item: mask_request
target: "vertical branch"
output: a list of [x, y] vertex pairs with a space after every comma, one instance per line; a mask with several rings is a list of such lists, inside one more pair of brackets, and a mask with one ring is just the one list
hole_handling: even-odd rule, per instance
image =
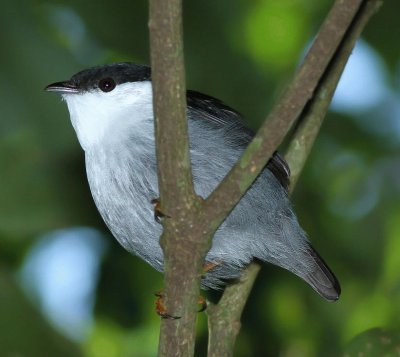
[[[378, 9], [381, 4], [381, 0], [367, 0], [360, 9], [320, 82], [311, 101], [300, 117], [298, 126], [292, 137], [286, 157], [292, 172], [290, 192], [293, 191], [312, 146], [316, 138], [332, 98], [338, 82], [357, 39], [370, 18]], [[218, 304], [210, 306], [208, 310], [209, 320], [209, 336], [208, 357], [229, 357], [233, 355], [234, 346], [240, 327], [240, 320], [242, 312], [260, 268], [257, 263], [253, 263], [244, 271], [239, 283], [227, 287]]]
[[[150, 33], [153, 97], [155, 120], [159, 187], [162, 200], [162, 208], [172, 214], [176, 210], [181, 210], [191, 204], [194, 195], [189, 156], [189, 147], [187, 133], [185, 76], [183, 50], [182, 19], [181, 0], [151, 0], [150, 5], [150, 14], [149, 25]], [[178, 196], [172, 196], [171, 191]]]
[[186, 96], [183, 51], [182, 28], [182, 7], [181, 0], [151, 0], [149, 25], [150, 35], [153, 93], [153, 102], [155, 118], [156, 148], [161, 211], [167, 216], [163, 223], [163, 233], [159, 241], [164, 253], [164, 303], [167, 314], [180, 319], [162, 319], [161, 323], [159, 352], [159, 356], [192, 356], [194, 352], [196, 312], [202, 264], [210, 241], [204, 238], [202, 229], [190, 228], [195, 225], [197, 208], [202, 204], [194, 193], [189, 156], [188, 131], [186, 116]]
[[[164, 231], [159, 241], [164, 253], [164, 302], [167, 314], [180, 317], [180, 319], [162, 319], [161, 323], [159, 352], [159, 356], [192, 356], [194, 349], [196, 314], [196, 303], [199, 286], [199, 275], [202, 259], [201, 254], [194, 258], [192, 252], [198, 248], [186, 226], [192, 221], [197, 201], [193, 187], [189, 155], [188, 129], [186, 117], [186, 95], [182, 32], [182, 7], [181, 0], [151, 0], [149, 25], [150, 33], [152, 73], [158, 176], [161, 211], [169, 217], [164, 222]], [[198, 263], [191, 265], [194, 259]]]

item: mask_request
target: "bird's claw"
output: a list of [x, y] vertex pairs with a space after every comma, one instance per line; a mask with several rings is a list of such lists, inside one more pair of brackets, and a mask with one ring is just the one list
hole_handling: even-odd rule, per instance
[[157, 292], [156, 291], [155, 295], [157, 298], [157, 299], [155, 303], [156, 307], [156, 312], [161, 318], [174, 320], [182, 318], [178, 316], [173, 316], [167, 313], [166, 308], [164, 302], [164, 293], [161, 291]]
[[[164, 293], [161, 291], [159, 291], [154, 294], [157, 298], [157, 299], [155, 303], [156, 307], [156, 312], [161, 318], [168, 319], [177, 320], [175, 319], [180, 319], [181, 317], [168, 314], [164, 303]], [[202, 296], [199, 296], [198, 303], [200, 305], [200, 309], [198, 311], [199, 313], [205, 311], [207, 307], [207, 303], [206, 299]]]
[[207, 308], [207, 303], [206, 299], [202, 296], [199, 296], [198, 303], [200, 305], [200, 309], [198, 310], [199, 314], [200, 312], [204, 312]]
[[165, 214], [161, 211], [161, 206], [160, 202], [158, 198], [156, 198], [151, 200], [151, 204], [153, 204], [154, 208], [154, 218], [157, 223], [162, 224], [162, 220], [165, 218], [169, 218], [171, 217]]

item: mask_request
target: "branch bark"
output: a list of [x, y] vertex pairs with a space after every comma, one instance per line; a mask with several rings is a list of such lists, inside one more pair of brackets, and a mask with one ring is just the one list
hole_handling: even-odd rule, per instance
[[168, 314], [180, 319], [162, 319], [161, 324], [159, 350], [159, 356], [192, 356], [194, 352], [197, 301], [199, 293], [199, 283], [202, 271], [202, 265], [211, 240], [211, 235], [203, 238], [203, 230], [195, 225], [197, 213], [202, 201], [195, 194], [192, 181], [189, 153], [186, 113], [186, 99], [182, 31], [182, 7], [181, 0], [151, 0], [149, 26], [150, 34], [154, 113], [155, 121], [156, 148], [161, 211], [169, 217], [163, 221], [163, 233], [159, 241], [164, 253], [164, 305]]
[[313, 44], [292, 81], [285, 90], [281, 98], [272, 110], [241, 157], [228, 174], [206, 201], [204, 211], [208, 216], [204, 218], [211, 222], [210, 229], [214, 232], [241, 198], [264, 167], [308, 102], [312, 97], [315, 90], [361, 5], [364, 0], [336, 0], [326, 19], [322, 25]]
[[[290, 192], [294, 189], [320, 128], [329, 106], [338, 82], [357, 39], [370, 18], [378, 9], [383, 1], [377, 0], [369, 0], [364, 2], [357, 12], [342, 41], [320, 81], [313, 97], [299, 118], [296, 129], [291, 140], [286, 157], [292, 172]], [[225, 357], [232, 356], [237, 335], [240, 329], [240, 318], [250, 292], [260, 268], [257, 263], [252, 263], [244, 272], [239, 282], [226, 288], [222, 297], [217, 305], [212, 305], [208, 307], [209, 325], [209, 338], [208, 357]]]

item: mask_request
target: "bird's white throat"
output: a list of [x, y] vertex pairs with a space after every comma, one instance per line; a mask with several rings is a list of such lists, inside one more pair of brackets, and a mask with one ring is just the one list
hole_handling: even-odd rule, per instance
[[103, 145], [110, 141], [111, 142], [122, 140], [145, 121], [152, 121], [153, 116], [152, 97], [152, 89], [150, 81], [140, 81], [138, 82], [129, 82], [117, 85], [113, 91], [109, 92], [103, 92], [99, 89], [82, 93], [63, 94], [63, 97], [67, 103], [70, 114], [72, 124], [77, 134], [80, 144], [85, 151], [98, 144]]

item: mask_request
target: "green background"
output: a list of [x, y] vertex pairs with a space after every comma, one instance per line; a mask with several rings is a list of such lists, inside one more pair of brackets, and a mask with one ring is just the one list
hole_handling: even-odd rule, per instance
[[[126, 253], [108, 233], [95, 208], [86, 182], [83, 155], [72, 128], [66, 107], [57, 97], [41, 90], [49, 83], [66, 79], [81, 69], [115, 61], [149, 62], [147, 23], [147, 2], [142, 0], [122, 1], [2, 1], [0, 20], [0, 356], [78, 356], [99, 357], [156, 356], [159, 320], [154, 312], [153, 293], [162, 287], [162, 276], [144, 263]], [[269, 265], [263, 268], [244, 312], [242, 329], [234, 356], [319, 356], [340, 355], [350, 341], [365, 330], [377, 327], [395, 330], [399, 327], [400, 307], [400, 176], [399, 25], [400, 2], [386, 1], [380, 12], [373, 18], [362, 36], [377, 57], [387, 95], [367, 110], [358, 108], [329, 113], [294, 194], [293, 202], [300, 221], [314, 245], [338, 277], [342, 286], [342, 298], [333, 305], [324, 301], [299, 279], [285, 271]], [[206, 0], [184, 2], [185, 57], [188, 87], [219, 98], [242, 113], [250, 127], [257, 128], [288, 81], [333, 1], [321, 0]], [[96, 280], [95, 304], [92, 326], [82, 339], [73, 340], [57, 330], [42, 314], [41, 301], [34, 289], [22, 291], [19, 274], [32, 247], [47, 233], [76, 226], [93, 227], [105, 233], [107, 244]], [[199, 356], [205, 355], [206, 319], [203, 313], [199, 317]], [[367, 83], [362, 88], [367, 93], [375, 88]], [[354, 79], [362, 85], [365, 72]]]

